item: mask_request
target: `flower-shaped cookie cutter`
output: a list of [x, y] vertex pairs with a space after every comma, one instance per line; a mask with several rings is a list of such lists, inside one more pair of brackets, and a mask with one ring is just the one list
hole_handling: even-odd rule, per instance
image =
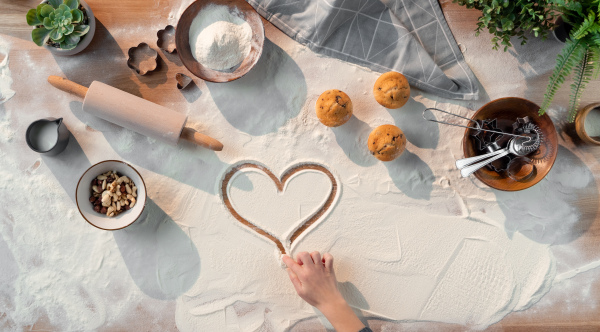
[[182, 73], [177, 73], [176, 76], [177, 84], [177, 88], [180, 90], [182, 90], [186, 88], [193, 80], [193, 79], [186, 75]]
[[157, 46], [161, 49], [171, 54], [176, 51], [176, 44], [175, 33], [176, 29], [171, 25], [167, 25], [164, 29], [158, 31], [157, 34], [158, 39], [157, 42]]
[[136, 71], [139, 75], [144, 75], [156, 69], [158, 65], [158, 53], [154, 49], [150, 48], [148, 44], [142, 42], [138, 46], [130, 48], [128, 52], [129, 57], [127, 61], [127, 66]]

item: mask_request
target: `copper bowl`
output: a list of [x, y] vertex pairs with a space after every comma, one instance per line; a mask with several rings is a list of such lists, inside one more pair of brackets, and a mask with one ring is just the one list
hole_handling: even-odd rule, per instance
[[[179, 20], [176, 29], [176, 47], [179, 57], [186, 68], [194, 75], [204, 80], [217, 83], [232, 81], [242, 77], [251, 70], [258, 61], [262, 53], [265, 37], [263, 24], [260, 16], [253, 7], [243, 0], [214, 0], [202, 1], [198, 0], [194, 2], [184, 11]], [[231, 71], [222, 71], [214, 70], [203, 65], [194, 58], [190, 45], [189, 39], [189, 32], [191, 24], [201, 10], [209, 5], [222, 5], [237, 9], [244, 20], [248, 22], [252, 30], [251, 48], [249, 53], [243, 61], [235, 68]]]
[[[535, 167], [533, 176], [523, 181], [516, 181], [512, 179], [506, 174], [502, 173], [498, 173], [486, 167], [481, 168], [474, 173], [475, 177], [485, 184], [495, 189], [506, 191], [518, 191], [531, 187], [539, 182], [548, 174], [554, 163], [557, 155], [558, 147], [558, 142], [556, 130], [549, 116], [546, 114], [539, 116], [538, 112], [540, 107], [534, 103], [525, 99], [514, 97], [507, 97], [494, 100], [486, 104], [475, 113], [472, 118], [473, 120], [494, 119], [498, 119], [498, 127], [506, 132], [512, 132], [507, 131], [517, 118], [528, 116], [531, 122], [539, 127], [543, 135], [543, 140], [539, 149], [528, 156], [532, 161]], [[479, 155], [486, 152], [479, 152], [477, 148], [475, 139], [471, 135], [471, 129], [467, 129], [464, 134], [463, 141], [463, 150], [465, 158]]]

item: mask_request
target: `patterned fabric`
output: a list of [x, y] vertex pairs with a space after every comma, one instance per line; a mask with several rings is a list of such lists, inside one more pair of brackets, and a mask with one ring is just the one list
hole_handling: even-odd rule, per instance
[[411, 85], [443, 97], [455, 99], [473, 100], [478, 98], [478, 84], [474, 75], [466, 63], [446, 22], [437, 0], [247, 0], [260, 14], [288, 35], [316, 52], [383, 72], [394, 70], [404, 74]]

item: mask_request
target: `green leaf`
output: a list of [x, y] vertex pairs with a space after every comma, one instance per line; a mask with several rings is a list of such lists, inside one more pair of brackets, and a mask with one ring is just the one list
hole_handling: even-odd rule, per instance
[[78, 45], [76, 44], [69, 44], [63, 41], [63, 42], [60, 43], [60, 45], [61, 49], [65, 50], [69, 50], [73, 49]]
[[32, 39], [38, 46], [42, 46], [46, 41], [51, 31], [46, 29], [47, 28], [36, 28], [32, 30]]
[[48, 0], [48, 3], [55, 9], [60, 8], [58, 7], [62, 4], [62, 0]]
[[74, 29], [74, 25], [70, 24], [66, 26], [65, 25], [66, 30], [65, 34], [68, 35], [72, 33], [73, 33]]
[[582, 94], [585, 88], [589, 82], [593, 74], [592, 66], [588, 64], [590, 51], [584, 52], [582, 57], [579, 61], [575, 69], [574, 81], [571, 85], [571, 93], [570, 97], [569, 108], [568, 121], [573, 122], [577, 113], [579, 106]]
[[26, 16], [26, 20], [28, 25], [33, 26], [42, 24], [42, 23], [37, 17], [36, 13], [36, 9], [31, 9], [27, 12]]
[[77, 45], [80, 41], [81, 37], [72, 34], [67, 36], [66, 35], [65, 42], [69, 44], [73, 44]]
[[591, 48], [591, 55], [590, 60], [592, 63], [593, 70], [592, 79], [597, 80], [600, 76], [600, 45], [599, 47], [595, 47]]
[[76, 36], [83, 36], [88, 33], [90, 28], [89, 27], [88, 25], [78, 25], [74, 27], [74, 30], [72, 34]]
[[49, 17], [50, 14], [54, 12], [54, 8], [50, 5], [45, 4], [41, 9], [40, 14], [43, 17]]
[[81, 10], [77, 9], [74, 9], [70, 11], [73, 18], [72, 21], [72, 23], [80, 23], [83, 19], [83, 13]]
[[585, 37], [589, 32], [590, 34], [591, 30], [592, 26], [594, 26], [596, 17], [593, 11], [590, 11], [588, 17], [584, 19], [584, 20], [581, 24], [578, 29], [571, 33], [572, 38], [579, 39]]
[[585, 51], [585, 46], [583, 46], [581, 40], [577, 40], [567, 39], [561, 53], [557, 57], [557, 61], [549, 82], [547, 86], [543, 101], [538, 114], [543, 115], [548, 109], [557, 91], [571, 71], [577, 62], [581, 60]]
[[43, 7], [46, 4], [42, 3], [38, 5], [36, 9], [36, 16], [37, 18], [40, 22], [44, 20], [42, 19], [45, 18], [41, 15], [41, 11]]
[[69, 7], [69, 8], [73, 10], [73, 9], [77, 9], [79, 6], [79, 0], [64, 0], [64, 2], [63, 3]]
[[71, 11], [65, 11], [63, 15], [64, 19], [68, 19], [71, 20], [73, 19], [73, 15], [72, 15]]
[[55, 41], [58, 40], [63, 37], [63, 33], [60, 31], [58, 30], [62, 28], [56, 28], [51, 31], [49, 36], [50, 38], [51, 39]]
[[57, 8], [63, 13], [66, 12], [70, 12], [71, 9], [66, 5], [64, 4], [59, 4], [61, 5]]
[[44, 18], [43, 24], [46, 29], [51, 30], [54, 28], [54, 27], [50, 18], [46, 17], [47, 18]]

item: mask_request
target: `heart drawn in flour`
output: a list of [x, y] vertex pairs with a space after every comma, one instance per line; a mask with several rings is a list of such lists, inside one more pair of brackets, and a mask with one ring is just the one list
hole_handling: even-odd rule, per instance
[[339, 195], [338, 179], [324, 166], [313, 163], [305, 163], [297, 164], [289, 168], [278, 178], [266, 167], [260, 164], [251, 162], [244, 162], [233, 166], [227, 171], [223, 178], [221, 185], [221, 196], [226, 207], [235, 219], [251, 230], [275, 243], [282, 255], [291, 250], [292, 244], [303, 234], [324, 219], [325, 215], [332, 209]]

